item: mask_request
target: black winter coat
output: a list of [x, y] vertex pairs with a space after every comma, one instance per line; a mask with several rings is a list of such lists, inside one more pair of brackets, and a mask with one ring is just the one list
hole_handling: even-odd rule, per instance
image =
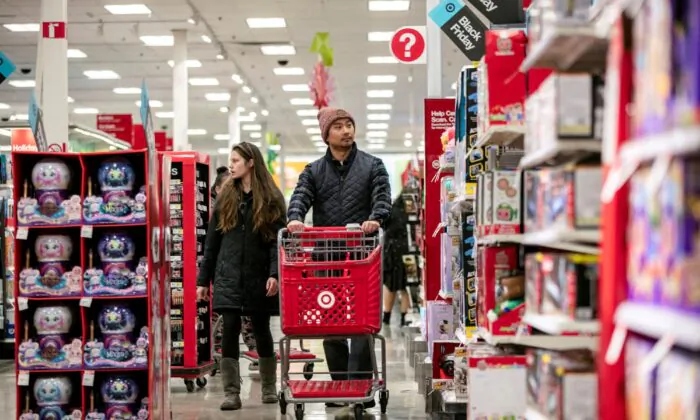
[[[238, 226], [226, 233], [217, 229], [220, 209], [217, 207], [210, 221], [206, 238], [204, 254], [197, 281], [198, 286], [209, 287], [213, 278], [213, 311], [240, 310], [243, 314], [264, 313], [272, 315], [279, 315], [279, 295], [266, 297], [266, 286], [268, 278], [278, 279], [278, 260], [277, 237], [269, 241], [264, 239], [262, 235], [253, 231], [252, 194], [248, 193], [244, 197], [240, 210]], [[286, 220], [283, 215], [275, 224], [274, 229], [278, 231], [286, 226]], [[280, 192], [279, 199], [285, 202]]]
[[352, 150], [345, 162], [339, 162], [334, 159], [329, 148], [324, 157], [307, 165], [300, 176], [289, 206], [288, 219], [303, 222], [309, 210], [313, 207], [313, 225], [319, 227], [343, 226], [373, 220], [382, 223], [388, 218], [391, 211], [391, 193], [388, 173], [381, 159], [358, 150], [355, 144]]

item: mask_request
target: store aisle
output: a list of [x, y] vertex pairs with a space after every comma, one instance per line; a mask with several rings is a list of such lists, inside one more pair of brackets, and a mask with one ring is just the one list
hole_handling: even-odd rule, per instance
[[[220, 420], [249, 419], [253, 418], [262, 420], [282, 419], [278, 405], [264, 405], [260, 403], [259, 381], [252, 382], [246, 373], [241, 394], [244, 404], [244, 409], [236, 412], [223, 412], [218, 409], [222, 396], [220, 377], [209, 378], [209, 385], [204, 389], [188, 395], [182, 379], [172, 379], [173, 420]], [[404, 420], [425, 419], [424, 408], [424, 399], [417, 394], [417, 388], [413, 378], [413, 371], [410, 367], [405, 356], [402, 335], [399, 326], [395, 325], [383, 332], [387, 338], [387, 357], [389, 389], [391, 394], [387, 416], [381, 417], [378, 407], [370, 410], [365, 418], [383, 418], [395, 420]], [[11, 412], [14, 419], [15, 403], [14, 368], [12, 362], [0, 365], [0, 412]], [[333, 419], [338, 409], [326, 409], [323, 404], [306, 405], [306, 420]], [[319, 355], [323, 354], [321, 342], [304, 343]], [[279, 327], [279, 317], [273, 320], [273, 334], [276, 340], [281, 334]], [[317, 371], [328, 371], [325, 363], [316, 366]], [[243, 372], [248, 372], [247, 362], [242, 362]]]

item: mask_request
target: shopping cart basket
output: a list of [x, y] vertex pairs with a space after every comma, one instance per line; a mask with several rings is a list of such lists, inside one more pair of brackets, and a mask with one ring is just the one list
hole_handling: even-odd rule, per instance
[[[365, 235], [358, 227], [351, 226], [344, 228], [308, 228], [300, 233], [290, 233], [284, 228], [278, 236], [279, 254], [281, 328], [284, 335], [279, 344], [282, 369], [281, 391], [279, 397], [281, 413], [285, 416], [288, 403], [294, 404], [296, 419], [302, 419], [304, 415], [304, 403], [320, 402], [357, 403], [354, 408], [356, 418], [361, 418], [364, 410], [362, 403], [374, 401], [375, 395], [379, 393], [381, 412], [385, 414], [389, 396], [386, 386], [386, 345], [384, 337], [378, 334], [381, 328], [382, 280], [382, 231], [375, 235]], [[372, 379], [340, 381], [310, 381], [290, 380], [291, 339], [312, 338], [326, 338], [330, 336], [337, 338], [367, 337], [369, 341], [372, 366]], [[374, 348], [375, 338], [381, 342], [381, 371], [378, 367]]]

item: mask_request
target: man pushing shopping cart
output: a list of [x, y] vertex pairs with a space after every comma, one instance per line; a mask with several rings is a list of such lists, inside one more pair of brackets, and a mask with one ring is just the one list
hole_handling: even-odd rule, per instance
[[[304, 221], [308, 212], [313, 208], [313, 226], [319, 228], [359, 225], [364, 235], [376, 234], [391, 214], [391, 197], [389, 177], [383, 162], [378, 158], [359, 150], [355, 142], [355, 121], [347, 111], [341, 109], [325, 108], [318, 113], [318, 118], [323, 140], [328, 146], [325, 156], [307, 165], [300, 176], [288, 208], [288, 233], [294, 235], [304, 231]], [[336, 381], [368, 379], [372, 378], [373, 349], [370, 345], [372, 341], [370, 337], [353, 337], [349, 348], [345, 337], [328, 337], [324, 339], [324, 350], [332, 379]], [[349, 241], [325, 240], [325, 252], [317, 252], [311, 260], [345, 260]], [[370, 408], [376, 404], [373, 400], [364, 404], [364, 408]], [[331, 407], [345, 404], [326, 403]], [[333, 275], [340, 273], [325, 273]]]

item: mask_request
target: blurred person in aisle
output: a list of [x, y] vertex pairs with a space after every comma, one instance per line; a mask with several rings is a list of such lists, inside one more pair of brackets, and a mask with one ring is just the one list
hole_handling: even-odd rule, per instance
[[393, 203], [390, 217], [385, 225], [384, 238], [383, 265], [384, 297], [384, 312], [383, 321], [384, 325], [390, 325], [391, 314], [397, 294], [399, 296], [401, 316], [401, 326], [410, 325], [404, 320], [410, 304], [408, 295], [406, 290], [407, 286], [405, 265], [403, 261], [403, 256], [409, 253], [407, 223], [408, 225], [408, 217], [405, 210], [405, 205], [402, 193]]
[[[228, 166], [222, 166], [217, 168], [215, 181], [211, 188], [211, 200], [212, 198], [211, 208], [214, 209], [215, 207], [217, 197], [221, 192], [224, 183], [231, 178]], [[251, 318], [247, 316], [243, 316], [241, 321], [242, 327], [241, 333], [244, 343], [249, 351], [256, 351], [256, 343]], [[256, 371], [259, 369], [259, 363], [256, 361], [249, 364], [249, 370]], [[214, 332], [219, 334], [219, 331]]]
[[223, 316], [223, 327], [221, 371], [225, 397], [220, 410], [239, 410], [242, 405], [240, 397], [241, 383], [239, 359], [240, 353], [238, 337], [241, 331], [241, 319], [243, 315], [250, 316], [256, 341], [259, 360], [263, 403], [277, 403], [276, 374], [277, 364], [270, 327], [270, 317], [279, 315], [277, 234], [286, 224], [284, 199], [265, 166], [260, 150], [250, 143], [244, 142], [233, 147], [230, 157], [230, 179], [224, 183], [218, 195], [206, 238], [204, 256], [197, 281], [197, 300], [208, 300], [210, 286], [213, 280], [213, 310]]
[[[304, 231], [304, 221], [308, 212], [313, 208], [313, 225], [317, 227], [343, 227], [349, 224], [360, 224], [366, 234], [376, 233], [391, 214], [391, 198], [389, 177], [382, 160], [358, 149], [355, 140], [355, 122], [351, 114], [342, 109], [324, 108], [317, 114], [323, 140], [328, 146], [325, 156], [307, 165], [299, 177], [297, 185], [290, 201], [288, 213], [288, 228], [290, 232]], [[351, 339], [350, 349], [345, 338], [328, 338], [324, 340], [324, 348], [332, 380], [371, 379], [372, 375], [365, 373], [359, 374], [347, 372], [372, 372], [371, 352], [369, 340], [363, 337]], [[368, 408], [376, 405], [372, 402], [364, 406]], [[329, 403], [330, 408], [338, 405]]]

